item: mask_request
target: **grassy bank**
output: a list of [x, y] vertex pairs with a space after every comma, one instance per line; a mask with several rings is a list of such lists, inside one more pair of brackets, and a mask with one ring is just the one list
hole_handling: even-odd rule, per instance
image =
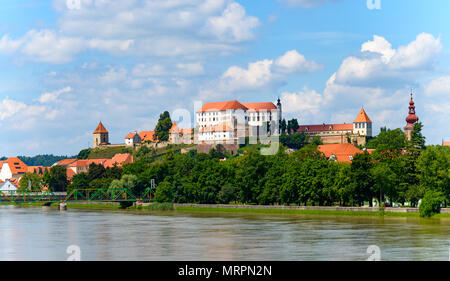
[[[221, 208], [192, 206], [179, 206], [175, 207], [170, 203], [154, 203], [147, 206], [122, 208], [120, 205], [107, 205], [91, 203], [87, 204], [71, 203], [67, 204], [68, 209], [102, 210], [135, 211], [144, 212], [165, 211], [188, 212], [219, 213], [237, 213], [278, 215], [306, 215], [335, 216], [384, 217], [415, 217], [420, 218], [419, 213], [382, 212], [374, 211], [347, 211], [325, 210], [307, 210], [285, 209], [262, 209], [240, 208]], [[44, 203], [0, 203], [0, 205], [12, 205], [22, 207], [41, 207], [45, 205]], [[433, 218], [450, 218], [450, 214], [449, 213], [434, 215]], [[51, 207], [57, 208], [58, 204], [52, 202]]]
[[[305, 215], [348, 216], [363, 216], [378, 217], [382, 216], [389, 217], [420, 217], [418, 213], [405, 213], [383, 212], [361, 211], [345, 211], [323, 210], [304, 210], [282, 209], [258, 209], [236, 208], [220, 208], [198, 207], [176, 207], [176, 211], [193, 212], [199, 212], [222, 213], [237, 213], [260, 214], [272, 214], [295, 215]], [[435, 218], [450, 218], [450, 214], [440, 214], [435, 216]]]

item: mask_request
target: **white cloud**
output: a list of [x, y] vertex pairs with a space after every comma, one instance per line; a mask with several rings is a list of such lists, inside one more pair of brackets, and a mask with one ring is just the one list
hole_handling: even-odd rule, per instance
[[287, 52], [282, 56], [276, 59], [274, 63], [280, 72], [290, 73], [299, 72], [301, 73], [312, 72], [322, 69], [323, 67], [315, 62], [306, 60], [306, 58], [295, 50], [292, 50]]
[[260, 61], [249, 63], [247, 68], [245, 69], [238, 66], [232, 66], [227, 69], [225, 73], [221, 76], [218, 87], [222, 91], [231, 92], [241, 90], [256, 90], [282, 84], [290, 74], [297, 73], [304, 73], [316, 71], [322, 68], [320, 65], [313, 61], [309, 61], [295, 50], [291, 50], [274, 60], [267, 59]]
[[239, 49], [238, 43], [250, 40], [255, 37], [255, 29], [260, 25], [259, 18], [247, 15], [244, 7], [232, 0], [196, 0], [182, 1], [178, 0], [154, 1], [82, 0], [80, 9], [68, 9], [66, 0], [54, 0], [54, 6], [59, 13], [56, 30], [31, 30], [17, 39], [12, 39], [7, 35], [2, 36], [0, 42], [0, 53], [8, 55], [15, 54], [25, 56], [25, 59], [40, 62], [60, 64], [72, 61], [77, 54], [90, 50], [97, 50], [116, 56], [176, 56], [203, 57], [211, 55], [227, 55]]
[[46, 103], [55, 102], [60, 95], [64, 93], [68, 93], [68, 92], [72, 91], [72, 88], [69, 86], [66, 87], [52, 92], [47, 92], [41, 95], [39, 99], [40, 102], [42, 103]]
[[2, 100], [0, 104], [2, 109], [0, 113], [0, 120], [4, 120], [15, 115], [18, 111], [19, 112], [27, 107], [24, 103], [9, 99], [10, 98], [4, 98], [6, 99]]
[[442, 76], [444, 77], [439, 77], [429, 82], [425, 89], [425, 95], [428, 97], [443, 97], [448, 99], [450, 96], [450, 76]]
[[281, 99], [283, 107], [283, 112], [288, 113], [300, 113], [305, 114], [305, 111], [307, 111], [309, 115], [317, 114], [322, 108], [323, 102], [323, 95], [315, 91], [304, 88], [303, 90], [295, 93], [284, 92], [281, 96]]
[[382, 83], [385, 86], [390, 83], [397, 84], [400, 82], [411, 81], [420, 73], [432, 70], [436, 67], [437, 61], [442, 49], [440, 38], [436, 38], [429, 34], [421, 33], [416, 39], [406, 46], [401, 46], [393, 50], [391, 45], [385, 38], [375, 35], [372, 41], [365, 42], [361, 48], [361, 57], [352, 56], [345, 59], [336, 73], [335, 82], [341, 84], [368, 86], [375, 86]]
[[237, 3], [230, 3], [222, 13], [221, 16], [213, 17], [209, 18], [207, 23], [205, 27], [205, 31], [213, 34], [222, 41], [240, 42], [249, 40], [254, 37], [253, 30], [261, 24], [258, 19], [254, 17], [250, 17], [246, 15], [246, 11], [242, 6]]

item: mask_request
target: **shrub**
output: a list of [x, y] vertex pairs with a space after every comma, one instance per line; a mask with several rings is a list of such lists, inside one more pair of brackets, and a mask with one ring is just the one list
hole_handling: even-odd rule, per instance
[[174, 198], [173, 192], [174, 193], [172, 186], [169, 182], [164, 181], [164, 182], [161, 183], [156, 190], [155, 195], [155, 200], [158, 202], [162, 203], [169, 202], [173, 202]]
[[423, 217], [430, 217], [436, 214], [440, 214], [441, 204], [444, 199], [444, 197], [441, 192], [433, 191], [434, 190], [430, 190], [425, 193], [425, 194], [419, 206], [420, 216]]
[[120, 204], [120, 209], [125, 209], [130, 207], [133, 206], [133, 202], [121, 201]]
[[161, 211], [174, 210], [173, 203], [152, 203], [154, 204], [150, 204], [148, 207], [149, 210], [156, 210]]

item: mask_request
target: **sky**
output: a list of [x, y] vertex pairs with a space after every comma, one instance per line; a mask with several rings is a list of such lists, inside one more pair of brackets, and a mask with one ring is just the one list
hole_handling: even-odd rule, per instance
[[234, 100], [245, 102], [267, 102], [281, 98], [284, 119], [298, 118], [299, 124], [352, 123], [362, 106], [374, 123], [374, 134], [378, 134], [380, 127], [403, 128], [408, 111], [408, 103], [413, 90], [417, 114], [424, 126], [423, 131], [428, 144], [437, 144], [450, 139], [450, 22], [448, 15], [450, 0], [419, 1], [403, 0], [126, 0], [5, 0], [0, 7], [0, 127], [3, 136], [0, 141], [0, 156], [33, 155], [42, 154], [75, 155], [82, 149], [92, 146], [92, 133], [100, 120], [110, 132], [110, 143], [124, 143], [124, 136], [130, 132], [154, 129], [160, 113], [166, 110], [186, 128], [190, 123], [188, 111], [192, 116], [199, 103]]

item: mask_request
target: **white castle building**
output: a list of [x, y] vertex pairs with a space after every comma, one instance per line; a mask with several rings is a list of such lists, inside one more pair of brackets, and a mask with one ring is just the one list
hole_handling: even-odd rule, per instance
[[[232, 101], [208, 103], [204, 104], [200, 110], [195, 113], [196, 128], [198, 135], [198, 141], [203, 142], [228, 141], [235, 140], [239, 137], [244, 136], [279, 135], [279, 123], [282, 118], [282, 110], [279, 98], [276, 106], [272, 102], [252, 103], [241, 103], [236, 100]], [[270, 125], [270, 131], [267, 135], [267, 121]]]

